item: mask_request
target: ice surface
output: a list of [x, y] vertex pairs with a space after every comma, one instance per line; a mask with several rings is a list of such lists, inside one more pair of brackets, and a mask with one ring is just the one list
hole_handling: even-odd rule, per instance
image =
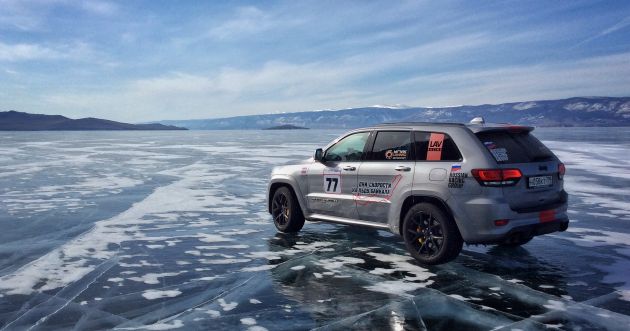
[[324, 131], [276, 132], [269, 131], [185, 132], [11, 133], [0, 147], [0, 289], [0, 329], [84, 329], [159, 330], [182, 329], [244, 330], [357, 329], [464, 330], [625, 329], [630, 323], [630, 206], [628, 202], [630, 163], [628, 129], [606, 140], [601, 129], [546, 129], [534, 131], [565, 161], [572, 221], [569, 231], [537, 238], [524, 247], [515, 249], [468, 246], [453, 263], [430, 267], [419, 265], [405, 252], [401, 239], [386, 232], [309, 222], [298, 235], [277, 234], [265, 209], [265, 190], [271, 167], [306, 158], [341, 132]]

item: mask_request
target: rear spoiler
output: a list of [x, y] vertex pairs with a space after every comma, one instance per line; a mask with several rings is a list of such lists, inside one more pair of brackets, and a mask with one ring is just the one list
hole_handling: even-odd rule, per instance
[[466, 126], [474, 133], [485, 132], [489, 132], [506, 131], [514, 133], [525, 133], [533, 131], [534, 127], [530, 126], [509, 124], [471, 124]]

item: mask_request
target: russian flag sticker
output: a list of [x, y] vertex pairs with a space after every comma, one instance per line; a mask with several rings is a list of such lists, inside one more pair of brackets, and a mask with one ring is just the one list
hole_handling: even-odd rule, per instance
[[459, 164], [453, 164], [451, 168], [451, 172], [456, 172], [461, 170], [461, 165]]

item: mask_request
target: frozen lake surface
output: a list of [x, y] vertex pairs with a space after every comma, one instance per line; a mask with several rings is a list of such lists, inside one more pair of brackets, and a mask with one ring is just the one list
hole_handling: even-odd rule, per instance
[[407, 254], [401, 239], [387, 232], [308, 222], [298, 235], [278, 234], [265, 208], [266, 184], [272, 167], [310, 157], [316, 147], [321, 147], [342, 132], [332, 131], [42, 132], [0, 132], [0, 330], [105, 329], [299, 330], [304, 329], [481, 330], [596, 329], [627, 330], [630, 323], [630, 129], [611, 128], [538, 129], [534, 131], [567, 165], [566, 187], [570, 195], [571, 223], [567, 232], [539, 237], [520, 249], [467, 246], [454, 262], [434, 267], [419, 266]]

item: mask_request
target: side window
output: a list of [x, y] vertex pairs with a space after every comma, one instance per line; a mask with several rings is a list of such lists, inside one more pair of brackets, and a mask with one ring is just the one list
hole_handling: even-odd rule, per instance
[[369, 136], [369, 132], [362, 132], [349, 135], [339, 141], [325, 152], [325, 160], [330, 161], [360, 161], [362, 157], [364, 148]]
[[384, 161], [390, 161], [411, 160], [412, 147], [411, 140], [411, 136], [409, 131], [381, 131], [377, 133], [372, 150], [369, 157], [369, 160]]
[[461, 161], [462, 157], [457, 147], [451, 137], [445, 133], [433, 132], [424, 132], [416, 131], [414, 134], [415, 139], [416, 160], [421, 161]]

